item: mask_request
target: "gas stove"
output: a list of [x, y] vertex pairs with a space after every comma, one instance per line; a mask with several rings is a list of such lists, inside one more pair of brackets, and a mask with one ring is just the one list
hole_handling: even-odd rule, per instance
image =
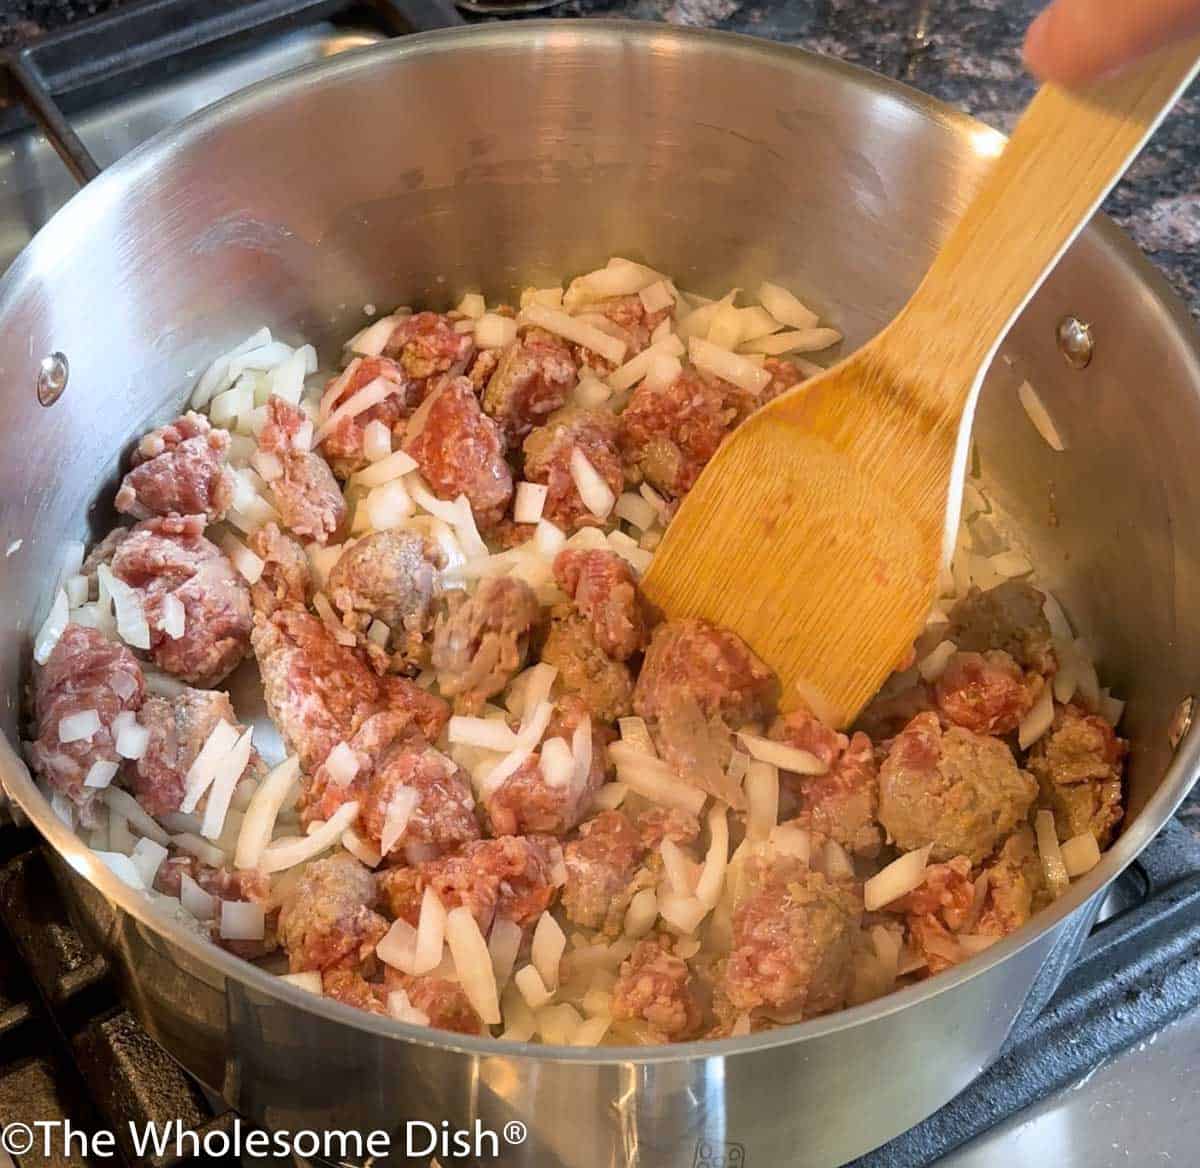
[[[1193, 1109], [1179, 1106], [1191, 1071], [1200, 1065], [1200, 842], [1185, 820], [1171, 824], [1114, 887], [1083, 953], [1045, 1009], [1020, 1020], [998, 1061], [958, 1098], [916, 1128], [856, 1163], [862, 1168], [982, 1168], [987, 1165], [1053, 1162], [1064, 1167], [1194, 1161], [1200, 1126]], [[165, 126], [255, 81], [358, 46], [463, 19], [448, 0], [377, 0], [369, 5], [317, 0], [58, 0], [8, 6], [0, 15], [0, 46], [6, 45], [7, 85], [0, 98], [0, 255], [2, 270], [90, 172], [90, 159], [104, 167]], [[10, 943], [0, 945], [0, 1123], [66, 1120], [82, 1131], [128, 1131], [128, 1124], [178, 1124], [198, 1135], [231, 1131], [237, 1118], [219, 1099], [188, 1077], [119, 1004], [104, 958], [71, 926], [34, 833], [12, 823], [0, 829], [0, 922]], [[235, 1164], [234, 1158], [141, 1155], [118, 1141], [111, 1163], [167, 1168]], [[59, 1149], [55, 1156], [18, 1157], [17, 1164], [84, 1165], [84, 1156]], [[24, 46], [21, 38], [49, 29]], [[245, 1164], [274, 1165], [257, 1157]]]

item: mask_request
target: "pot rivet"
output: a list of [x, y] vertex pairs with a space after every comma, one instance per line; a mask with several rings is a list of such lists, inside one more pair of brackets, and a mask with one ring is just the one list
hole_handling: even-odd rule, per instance
[[65, 354], [56, 351], [43, 358], [40, 364], [36, 384], [37, 399], [42, 406], [51, 406], [59, 399], [66, 387], [69, 379], [69, 363]]
[[1173, 750], [1177, 748], [1190, 729], [1193, 711], [1193, 696], [1188, 696], [1181, 701], [1175, 710], [1169, 723], [1167, 733], [1169, 744]]
[[1093, 357], [1094, 347], [1090, 324], [1073, 316], [1066, 316], [1058, 324], [1056, 334], [1059, 349], [1067, 363], [1073, 368], [1080, 369], [1087, 367]]

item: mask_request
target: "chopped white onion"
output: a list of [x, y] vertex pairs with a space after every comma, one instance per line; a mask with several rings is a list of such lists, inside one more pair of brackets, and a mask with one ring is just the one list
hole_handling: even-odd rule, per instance
[[647, 755], [625, 742], [616, 742], [609, 747], [610, 756], [616, 766], [620, 780], [633, 790], [653, 802], [698, 814], [703, 806], [707, 797], [705, 792], [683, 781], [669, 765], [657, 758]]
[[142, 890], [146, 887], [142, 882], [138, 868], [129, 857], [119, 852], [100, 851], [94, 853], [109, 870], [126, 884], [137, 890]]
[[488, 750], [501, 751], [511, 751], [517, 744], [517, 734], [501, 719], [455, 715], [450, 718], [447, 729], [449, 742], [481, 747]]
[[672, 335], [662, 341], [647, 347], [614, 370], [606, 379], [608, 386], [613, 390], [620, 392], [630, 389], [645, 377], [654, 361], [661, 357], [680, 357], [684, 351], [683, 343], [676, 336]]
[[405, 833], [411, 818], [420, 803], [420, 792], [413, 787], [402, 786], [395, 789], [388, 803], [381, 835], [380, 850], [383, 856], [389, 855]]
[[658, 354], [651, 362], [641, 383], [648, 391], [657, 392], [664, 390], [673, 384], [681, 376], [683, 367], [678, 357], [668, 354]]
[[853, 881], [855, 877], [853, 864], [844, 848], [836, 841], [831, 839], [826, 841], [823, 851], [822, 860], [822, 867], [825, 875], [832, 880]]
[[263, 850], [259, 867], [267, 874], [287, 869], [315, 857], [338, 841], [343, 833], [354, 821], [358, 815], [359, 805], [355, 800], [341, 805], [328, 820], [306, 837], [291, 837], [274, 841]]
[[135, 648], [146, 650], [150, 648], [150, 635], [141, 599], [137, 591], [113, 575], [108, 564], [100, 564], [97, 569], [97, 577], [102, 587], [111, 598], [116, 620], [117, 632], [126, 643]]
[[194, 811], [200, 799], [214, 780], [225, 758], [238, 742], [239, 730], [222, 718], [214, 727], [189, 768], [184, 781], [185, 792], [180, 807], [181, 812], [188, 813]]
[[548, 485], [522, 481], [517, 484], [513, 512], [514, 522], [535, 524], [540, 521], [548, 493]]
[[492, 960], [494, 975], [499, 987], [503, 987], [511, 977], [523, 940], [523, 930], [511, 918], [499, 917], [493, 921], [487, 946]]
[[944, 672], [950, 660], [958, 650], [956, 644], [949, 640], [942, 640], [929, 653], [918, 662], [917, 669], [922, 679], [928, 682], [936, 681]]
[[1023, 381], [1018, 388], [1018, 398], [1030, 421], [1044, 441], [1056, 452], [1063, 452], [1066, 448], [1060, 433], [1042, 400], [1028, 381]]
[[227, 858], [222, 850], [190, 832], [174, 834], [170, 836], [170, 843], [176, 848], [194, 856], [203, 863], [214, 868], [219, 868], [225, 864]]
[[765, 281], [758, 288], [758, 299], [763, 308], [781, 324], [794, 329], [811, 329], [817, 325], [819, 317], [809, 309], [791, 292], [778, 284]]
[[180, 900], [184, 908], [197, 920], [206, 921], [214, 919], [216, 914], [217, 898], [203, 889], [186, 871], [180, 875]]
[[505, 349], [516, 340], [518, 328], [516, 320], [495, 313], [487, 312], [475, 322], [474, 334], [476, 346], [480, 349]]
[[540, 758], [540, 768], [545, 784], [553, 788], [565, 788], [570, 786], [574, 777], [575, 769], [574, 759], [570, 747], [563, 737], [553, 737], [542, 743]]
[[689, 356], [693, 364], [702, 371], [729, 382], [753, 394], [759, 394], [771, 381], [771, 373], [746, 357], [728, 351], [700, 337], [694, 337], [689, 340]]
[[[536, 748], [549, 723], [553, 713], [553, 705], [547, 700], [540, 700], [532, 708], [532, 713], [523, 719], [522, 727], [518, 733], [516, 746], [485, 775], [480, 784], [486, 798], [521, 767]], [[526, 710], [530, 709], [529, 698], [538, 696], [532, 692], [534, 682], [530, 682], [526, 694]]]
[[90, 585], [87, 577], [80, 575], [73, 575], [66, 579], [64, 586], [68, 602], [71, 608], [77, 608], [87, 603], [90, 592]]
[[484, 297], [478, 293], [465, 293], [457, 307], [457, 311], [466, 317], [476, 320], [483, 316], [486, 310], [486, 303]]
[[627, 347], [625, 342], [602, 331], [594, 325], [575, 319], [565, 312], [534, 303], [523, 309], [521, 315], [525, 323], [534, 325], [597, 353], [606, 360], [619, 366], [624, 359]]
[[345, 420], [354, 417], [381, 403], [397, 391], [397, 386], [383, 377], [376, 377], [366, 385], [354, 393], [328, 415], [315, 432], [311, 446], [316, 447]]
[[572, 735], [571, 751], [573, 763], [573, 784], [580, 792], [586, 788], [591, 770], [593, 755], [593, 741], [591, 716], [586, 714], [575, 729]]
[[547, 988], [538, 970], [532, 965], [526, 965], [516, 972], [513, 978], [514, 983], [525, 1003], [532, 1009], [538, 1009], [551, 1001], [554, 993]]
[[398, 989], [388, 992], [386, 1002], [388, 1014], [395, 1020], [413, 1025], [428, 1026], [430, 1021], [428, 1014], [413, 1006], [406, 991], [402, 989]]
[[93, 762], [89, 768], [84, 780], [83, 787], [90, 789], [103, 789], [108, 787], [119, 770], [119, 764], [115, 762], [101, 759]]
[[636, 893], [631, 899], [624, 918], [623, 931], [627, 937], [637, 939], [647, 934], [653, 926], [659, 914], [657, 893], [654, 888], [645, 888]]
[[659, 848], [665, 875], [672, 891], [675, 895], [685, 897], [694, 895], [699, 874], [699, 866], [693, 858], [685, 852], [680, 845], [670, 838], [663, 838]]
[[625, 492], [618, 499], [615, 506], [615, 511], [618, 517], [625, 520], [640, 530], [644, 531], [654, 526], [658, 520], [659, 514], [655, 507], [640, 495], [630, 492]]
[[613, 509], [616, 499], [612, 490], [580, 449], [576, 447], [572, 449], [570, 461], [570, 473], [583, 503], [596, 518], [605, 519]]
[[430, 887], [426, 887], [423, 894], [416, 935], [412, 968], [408, 971], [417, 977], [431, 972], [442, 962], [447, 916], [447, 912], [436, 892]]
[[1018, 728], [1018, 738], [1020, 749], [1025, 750], [1042, 738], [1052, 725], [1054, 713], [1054, 692], [1052, 684], [1045, 684], [1033, 706], [1020, 721]]
[[320, 592], [314, 595], [312, 603], [315, 610], [325, 626], [337, 643], [346, 647], [352, 647], [357, 643], [353, 632], [342, 625], [327, 596]]
[[150, 734], [149, 729], [139, 724], [131, 711], [125, 711], [115, 719], [113, 724], [115, 748], [117, 753], [123, 758], [137, 761], [143, 757], [149, 744]]
[[559, 981], [559, 968], [566, 945], [566, 937], [560, 925], [548, 910], [542, 913], [534, 930], [531, 945], [531, 960], [545, 986], [552, 991], [557, 988]]
[[257, 867], [263, 852], [270, 840], [280, 810], [299, 776], [300, 770], [298, 757], [293, 755], [274, 768], [260, 783], [245, 813], [235, 851], [234, 865], [239, 869], [251, 869]]
[[776, 765], [756, 758], [748, 765], [743, 784], [747, 803], [746, 826], [746, 838], [753, 840], [766, 840], [777, 824], [779, 812], [779, 773]]
[[671, 893], [660, 893], [658, 898], [659, 914], [663, 921], [674, 931], [685, 936], [694, 933], [708, 912], [708, 907], [694, 896], [682, 896]]
[[651, 735], [644, 719], [634, 716], [626, 716], [618, 719], [618, 727], [622, 742], [627, 743], [634, 749], [646, 755], [656, 758], [657, 752]]
[[552, 560], [566, 543], [566, 536], [559, 528], [545, 519], [540, 519], [537, 525], [533, 539], [538, 552], [545, 559]]
[[463, 906], [456, 906], [446, 916], [446, 936], [459, 980], [469, 1001], [485, 1025], [495, 1025], [501, 1022], [498, 992], [491, 959], [486, 943], [470, 910]]
[[1101, 858], [1101, 853], [1095, 837], [1091, 832], [1087, 831], [1064, 842], [1060, 847], [1061, 857], [1068, 877], [1075, 878], [1085, 874], [1098, 864]]
[[234, 790], [249, 762], [252, 749], [252, 739], [253, 727], [243, 732], [234, 745], [221, 761], [208, 792], [201, 833], [205, 838], [216, 841], [221, 836]]
[[98, 710], [90, 708], [62, 717], [58, 725], [57, 735], [60, 742], [64, 744], [89, 739], [102, 728]]
[[386, 964], [410, 974], [415, 961], [417, 938], [417, 930], [403, 918], [397, 918], [384, 936], [376, 945], [375, 954]]
[[215, 359], [198, 381], [189, 403], [193, 410], [202, 410], [207, 406], [216, 392], [232, 382], [237, 376], [230, 376], [230, 364], [236, 358], [271, 344], [271, 334], [268, 328], [263, 327], [235, 347]]
[[264, 561], [231, 532], [227, 532], [219, 538], [218, 543], [238, 571], [249, 584], [255, 584], [260, 580], [265, 566]]
[[347, 343], [346, 347], [350, 352], [370, 357], [378, 357], [383, 351], [396, 328], [406, 314], [397, 313], [380, 318], [364, 328]]
[[373, 869], [382, 862], [382, 854], [365, 840], [353, 829], [347, 829], [343, 834], [340, 841], [343, 848], [366, 866]]
[[660, 280], [641, 289], [638, 294], [645, 311], [650, 314], [673, 308], [675, 304], [675, 297], [668, 282], [664, 280]]
[[793, 824], [778, 824], [771, 832], [769, 837], [771, 845], [779, 854], [799, 859], [806, 863], [811, 861], [811, 837], [808, 831]]
[[221, 901], [219, 932], [223, 939], [241, 941], [261, 941], [265, 935], [265, 915], [263, 906], [257, 903], [241, 901]]
[[299, 973], [278, 975], [280, 980], [318, 996], [323, 996], [323, 986], [321, 973], [317, 971], [304, 971]]
[[738, 353], [777, 356], [789, 353], [804, 353], [824, 350], [840, 342], [844, 338], [840, 332], [831, 328], [810, 328], [810, 329], [782, 332], [748, 341], [738, 347]]
[[827, 772], [828, 766], [810, 752], [765, 738], [739, 731], [738, 736], [752, 757], [760, 761], [768, 763], [783, 770], [802, 775], [820, 775]]
[[392, 452], [392, 436], [391, 431], [387, 424], [379, 419], [373, 419], [364, 427], [363, 454], [371, 463], [377, 463], [387, 458]]
[[629, 789], [626, 784], [616, 781], [612, 781], [603, 784], [594, 794], [592, 798], [592, 807], [596, 810], [613, 810], [621, 806], [628, 794]]
[[1039, 854], [1042, 861], [1043, 871], [1051, 894], [1056, 898], [1066, 890], [1069, 884], [1069, 876], [1058, 840], [1053, 811], [1043, 809], [1037, 811], [1035, 817], [1035, 830]]
[[726, 805], [715, 803], [708, 813], [708, 824], [710, 835], [710, 844], [695, 889], [696, 898], [711, 909], [715, 907], [721, 898], [729, 859], [729, 829]]
[[186, 630], [186, 611], [184, 605], [174, 593], [168, 593], [163, 599], [157, 627], [172, 639], [177, 640], [183, 637]]
[[1000, 577], [1005, 579], [1021, 577], [1027, 575], [1033, 571], [1033, 565], [1027, 556], [1017, 551], [1009, 550], [989, 557], [988, 562], [991, 569]]
[[152, 839], [142, 838], [135, 844], [130, 858], [137, 868], [145, 888], [152, 888], [159, 869], [168, 854], [167, 848]]
[[36, 636], [34, 647], [34, 659], [40, 665], [45, 664], [71, 618], [67, 592], [60, 588], [56, 594], [50, 610]]
[[363, 487], [370, 488], [379, 487], [410, 473], [418, 467], [416, 461], [403, 450], [397, 450], [376, 461], [370, 466], [358, 472], [353, 476], [354, 482]]
[[932, 845], [905, 853], [866, 881], [863, 888], [864, 902], [867, 911], [876, 911], [920, 886], [924, 880], [924, 875]]

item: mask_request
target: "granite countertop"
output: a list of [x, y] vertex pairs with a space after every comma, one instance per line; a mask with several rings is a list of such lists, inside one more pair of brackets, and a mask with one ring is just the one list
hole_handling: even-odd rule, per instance
[[[684, 0], [568, 0], [554, 11], [558, 16], [633, 17], [728, 30], [790, 42], [875, 70], [937, 97], [1007, 132], [1036, 87], [1019, 59], [1024, 30], [1043, 5], [1041, 0]], [[1176, 107], [1104, 208], [1135, 239], [1200, 320], [1200, 92], [1199, 82]]]

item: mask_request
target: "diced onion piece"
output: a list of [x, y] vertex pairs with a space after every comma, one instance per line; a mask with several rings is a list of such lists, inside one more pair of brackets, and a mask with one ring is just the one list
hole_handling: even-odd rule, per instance
[[810, 752], [765, 738], [739, 731], [738, 736], [752, 757], [758, 760], [772, 764], [782, 770], [804, 775], [820, 775], [826, 773], [828, 769], [827, 765]]
[[279, 813], [300, 774], [299, 759], [294, 754], [271, 770], [259, 785], [245, 813], [235, 851], [234, 864], [237, 869], [252, 869], [257, 867], [263, 852], [270, 840]]
[[163, 598], [158, 626], [169, 638], [176, 640], [182, 638], [186, 630], [186, 611], [184, 605], [174, 593], [169, 593]]
[[778, 284], [765, 281], [759, 286], [758, 299], [763, 308], [781, 324], [794, 329], [811, 329], [817, 325], [819, 317], [809, 309], [791, 292]]
[[92, 763], [85, 777], [83, 784], [85, 788], [94, 789], [103, 789], [108, 787], [118, 772], [120, 766], [117, 762], [100, 759]]
[[131, 711], [125, 711], [115, 719], [112, 728], [115, 733], [114, 743], [117, 754], [126, 759], [137, 760], [143, 757], [148, 746], [150, 735], [148, 728], [140, 725]]
[[246, 730], [238, 739], [234, 746], [222, 760], [212, 783], [209, 789], [201, 833], [206, 839], [215, 840], [221, 836], [233, 791], [247, 766], [251, 755], [253, 728]]
[[141, 880], [139, 870], [129, 857], [119, 852], [99, 851], [93, 852], [109, 870], [130, 887], [141, 890], [145, 887]]
[[1027, 379], [1018, 388], [1018, 398], [1030, 421], [1044, 441], [1056, 452], [1063, 452], [1066, 448], [1064, 441], [1048, 410], [1039, 396]]
[[315, 351], [308, 345], [296, 350], [289, 356], [269, 370], [267, 374], [268, 396], [276, 396], [294, 405], [298, 404], [303, 393], [305, 377], [309, 371], [309, 352], [313, 353], [313, 359], [315, 363]]
[[313, 607], [327, 629], [337, 643], [347, 647], [352, 647], [357, 643], [354, 633], [342, 625], [327, 596], [318, 591], [313, 597]]
[[381, 647], [385, 647], [390, 636], [390, 627], [378, 619], [374, 619], [368, 628], [366, 636], [369, 641]]
[[705, 792], [684, 782], [669, 765], [655, 757], [648, 755], [624, 742], [616, 742], [609, 747], [610, 756], [617, 768], [619, 779], [631, 789], [653, 802], [699, 814], [707, 798]]
[[618, 719], [618, 726], [622, 742], [628, 743], [631, 747], [651, 757], [657, 757], [657, 752], [645, 720], [635, 716], [626, 716]]
[[[520, 768], [536, 748], [552, 717], [554, 705], [546, 700], [541, 700], [533, 707], [532, 714], [526, 717], [518, 734], [516, 746], [484, 776], [481, 785], [485, 797], [493, 792], [505, 781]], [[526, 710], [530, 709], [529, 702], [532, 695], [532, 682], [526, 696]]]
[[397, 386], [383, 377], [376, 377], [365, 386], [354, 393], [328, 415], [314, 434], [311, 446], [316, 447], [346, 419], [354, 417], [379, 404], [396, 392]]
[[488, 312], [476, 321], [474, 335], [476, 346], [481, 349], [504, 349], [516, 340], [518, 327], [514, 319]]
[[279, 980], [318, 996], [323, 996], [322, 974], [317, 971], [305, 971], [299, 973], [279, 975]]
[[1066, 641], [1074, 640], [1074, 633], [1062, 605], [1054, 595], [1048, 591], [1044, 591], [1043, 612], [1049, 625], [1051, 633], [1054, 638]]
[[752, 840], [766, 840], [777, 824], [779, 808], [779, 792], [778, 769], [770, 763], [755, 758], [748, 766], [744, 781], [744, 788], [747, 802], [746, 837]]
[[107, 564], [100, 564], [97, 570], [97, 577], [112, 600], [118, 635], [132, 647], [145, 650], [150, 649], [150, 635], [140, 596], [133, 588], [116, 577]]
[[456, 906], [446, 915], [446, 936], [459, 980], [465, 994], [484, 1024], [490, 1026], [500, 1023], [501, 1017], [497, 987], [491, 959], [486, 943], [470, 910], [464, 906]]
[[346, 348], [351, 352], [365, 356], [376, 357], [382, 353], [395, 329], [404, 317], [402, 314], [394, 314], [380, 318], [364, 328], [347, 343]]
[[831, 879], [838, 880], [852, 881], [855, 877], [853, 864], [844, 848], [833, 839], [826, 841], [822, 857], [824, 874]]
[[537, 1028], [545, 1044], [552, 1045], [573, 1045], [584, 1020], [574, 1007], [565, 1002], [544, 1007], [536, 1013]]
[[427, 974], [436, 968], [442, 960], [446, 928], [447, 912], [433, 888], [428, 887], [424, 890], [418, 923], [413, 963], [411, 973], [416, 976]]
[[620, 392], [630, 389], [645, 377], [650, 367], [657, 358], [666, 356], [679, 357], [684, 351], [683, 343], [673, 335], [666, 339], [647, 347], [614, 370], [606, 379], [608, 386], [613, 390]]
[[139, 871], [144, 887], [152, 888], [159, 869], [168, 854], [167, 847], [149, 838], [142, 838], [135, 844], [130, 858]]
[[270, 330], [264, 326], [232, 349], [216, 358], [200, 378], [190, 400], [191, 409], [202, 410], [207, 406], [216, 392], [233, 380], [229, 373], [230, 365], [234, 358], [272, 344]]
[[181, 812], [188, 813], [194, 811], [200, 799], [216, 777], [222, 762], [238, 741], [238, 730], [223, 718], [214, 727], [185, 775], [184, 794], [180, 807]]
[[415, 513], [415, 505], [403, 482], [396, 478], [371, 490], [362, 503], [370, 528], [376, 531], [384, 531], [403, 526], [405, 521]]
[[627, 521], [640, 530], [646, 530], [654, 526], [658, 520], [659, 514], [655, 507], [640, 495], [632, 492], [625, 492], [618, 499], [615, 506], [615, 511], [618, 517]]
[[566, 945], [566, 937], [560, 925], [548, 910], [542, 913], [534, 930], [531, 945], [531, 961], [545, 986], [552, 991], [558, 987], [560, 965]]
[[1122, 700], [1114, 697], [1106, 687], [1101, 693], [1098, 708], [1102, 717], [1115, 728], [1121, 720], [1126, 703]]
[[674, 894], [685, 897], [694, 895], [699, 872], [696, 862], [684, 852], [680, 845], [670, 838], [664, 838], [660, 844], [660, 852], [666, 877]]
[[771, 373], [747, 358], [724, 349], [700, 337], [694, 337], [689, 340], [689, 358], [698, 369], [729, 382], [753, 394], [761, 393], [771, 381]]
[[592, 724], [590, 715], [585, 715], [572, 733], [571, 751], [573, 766], [573, 784], [577, 790], [581, 791], [586, 787], [592, 766], [593, 750]]
[[815, 352], [827, 349], [843, 340], [843, 336], [839, 331], [831, 328], [812, 328], [808, 329], [782, 332], [748, 341], [739, 346], [738, 352], [744, 354], [760, 354], [770, 356], [779, 356], [785, 354]]
[[388, 454], [353, 476], [354, 481], [357, 485], [368, 488], [380, 487], [412, 472], [417, 465], [414, 459], [402, 449]]
[[88, 602], [90, 587], [88, 578], [81, 575], [73, 575], [66, 578], [64, 588], [70, 608], [79, 608]]
[[794, 825], [785, 823], [776, 826], [770, 833], [770, 843], [779, 854], [796, 858], [808, 863], [811, 858], [811, 836], [807, 830]]
[[1045, 684], [1033, 706], [1020, 721], [1018, 728], [1018, 738], [1020, 749], [1025, 750], [1042, 738], [1052, 725], [1054, 714], [1054, 693], [1052, 684]]
[[1094, 835], [1089, 831], [1074, 837], [1062, 844], [1060, 849], [1062, 860], [1068, 876], [1073, 879], [1089, 871], [1099, 863], [1101, 856], [1100, 849]]
[[575, 768], [571, 748], [563, 737], [555, 737], [545, 741], [542, 745], [540, 759], [540, 767], [544, 782], [550, 787], [560, 789], [570, 786], [574, 777]]
[[514, 983], [528, 1007], [536, 1010], [550, 1002], [554, 995], [546, 986], [538, 970], [532, 965], [526, 965], [516, 972], [513, 978]]
[[658, 898], [659, 915], [671, 929], [685, 936], [694, 933], [710, 909], [694, 896], [682, 896], [671, 893], [661, 893]]
[[928, 682], [936, 681], [944, 672], [950, 660], [957, 651], [957, 646], [953, 641], [944, 640], [939, 643], [924, 657], [917, 663], [917, 669], [922, 679]]
[[334, 746], [327, 756], [324, 764], [329, 778], [336, 786], [343, 787], [348, 786], [357, 775], [360, 768], [358, 757], [353, 749], [346, 742], [340, 742]]
[[515, 522], [534, 524], [540, 522], [548, 492], [548, 486], [541, 484], [522, 481], [517, 484], [514, 504], [513, 517]]
[[613, 509], [616, 499], [612, 490], [580, 449], [576, 447], [572, 449], [570, 461], [570, 474], [584, 504], [597, 519], [605, 519]]
[[863, 887], [864, 905], [868, 911], [877, 911], [923, 884], [925, 871], [932, 845], [923, 848], [905, 853], [866, 881]]
[[455, 715], [450, 718], [447, 729], [448, 737], [451, 743], [476, 746], [495, 751], [510, 751], [517, 745], [517, 734], [501, 719]]
[[214, 868], [219, 868], [225, 864], [226, 857], [223, 851], [192, 833], [187, 832], [170, 835], [170, 843], [179, 850], [194, 856], [203, 863]]
[[206, 891], [185, 871], [180, 875], [180, 899], [183, 906], [195, 919], [202, 921], [212, 920], [216, 914], [217, 898]]
[[382, 855], [387, 856], [404, 835], [412, 816], [420, 802], [420, 792], [413, 787], [402, 786], [395, 789], [388, 803], [381, 835], [380, 850]]
[[398, 989], [388, 992], [386, 1000], [386, 1005], [389, 1016], [398, 1021], [413, 1025], [428, 1026], [430, 1020], [428, 1014], [413, 1006], [406, 991], [402, 989]]
[[498, 986], [503, 987], [511, 977], [523, 939], [523, 932], [520, 926], [509, 918], [499, 917], [493, 921], [488, 942], [488, 948], [492, 960], [493, 970]]
[[457, 307], [457, 311], [471, 320], [477, 320], [483, 316], [486, 310], [486, 303], [483, 296], [478, 293], [465, 293]]
[[613, 396], [612, 387], [586, 371], [580, 378], [573, 392], [573, 398], [577, 404], [586, 408], [595, 408], [601, 406]]
[[226, 532], [218, 541], [222, 549], [239, 572], [249, 584], [255, 584], [260, 580], [265, 566], [264, 561], [231, 532]]
[[727, 769], [727, 775], [730, 781], [739, 784], [744, 780], [750, 761], [749, 755], [735, 749], [731, 752], [730, 759]]
[[606, 1014], [591, 1017], [578, 1026], [570, 1040], [572, 1046], [589, 1047], [598, 1045], [604, 1037], [612, 1024], [611, 1016]]
[[729, 859], [729, 830], [726, 806], [718, 803], [708, 811], [708, 822], [710, 841], [703, 866], [695, 888], [695, 895], [700, 902], [713, 909], [721, 898]]
[[378, 463], [388, 458], [392, 452], [392, 436], [391, 431], [387, 424], [379, 419], [373, 419], [364, 427], [363, 448], [363, 456], [373, 464]]
[[417, 939], [417, 930], [403, 918], [398, 918], [393, 922], [388, 931], [376, 946], [375, 953], [382, 962], [410, 975], [415, 961]]
[[593, 794], [592, 805], [596, 810], [613, 810], [621, 806], [628, 794], [629, 789], [627, 785], [613, 780], [604, 784]]
[[992, 570], [999, 576], [1006, 579], [1019, 577], [1027, 575], [1033, 571], [1033, 565], [1027, 556], [1017, 551], [1009, 550], [989, 557], [988, 563]]
[[1039, 854], [1042, 860], [1043, 870], [1049, 888], [1053, 896], [1057, 897], [1065, 891], [1069, 883], [1069, 876], [1058, 839], [1052, 810], [1038, 810], [1035, 816], [1035, 829]]
[[340, 841], [343, 848], [367, 867], [375, 869], [382, 861], [382, 856], [378, 849], [373, 847], [352, 829], [348, 829], [343, 834]]
[[740, 326], [739, 333], [739, 343], [744, 344], [779, 332], [782, 326], [765, 308], [757, 305], [738, 310]]
[[67, 593], [61, 588], [56, 594], [50, 610], [36, 636], [34, 648], [34, 659], [40, 665], [45, 664], [71, 618]]
[[995, 944], [1000, 938], [994, 935], [968, 934], [959, 934], [954, 938], [958, 946], [966, 955], [971, 956], [981, 952]]
[[607, 334], [595, 326], [576, 319], [564, 312], [533, 303], [524, 308], [521, 315], [525, 322], [540, 327], [573, 343], [578, 344], [594, 352], [615, 365], [623, 363], [627, 347], [625, 342]]
[[248, 941], [262, 940], [265, 935], [265, 915], [263, 906], [254, 902], [234, 901], [221, 901], [219, 932], [222, 938], [227, 940]]
[[287, 869], [315, 857], [338, 841], [343, 833], [354, 821], [358, 815], [359, 805], [355, 800], [342, 805], [327, 821], [306, 837], [291, 837], [275, 841], [267, 846], [262, 853], [260, 865], [262, 871], [267, 874]]
[[98, 710], [90, 708], [62, 717], [58, 725], [58, 739], [63, 744], [89, 739], [102, 728]]
[[668, 282], [664, 280], [660, 280], [642, 289], [637, 293], [647, 314], [652, 314], [665, 310], [673, 309], [675, 302], [675, 297]]
[[624, 918], [623, 931], [626, 936], [635, 939], [641, 938], [653, 928], [659, 912], [657, 893], [654, 888], [645, 888], [636, 893], [631, 899]]

